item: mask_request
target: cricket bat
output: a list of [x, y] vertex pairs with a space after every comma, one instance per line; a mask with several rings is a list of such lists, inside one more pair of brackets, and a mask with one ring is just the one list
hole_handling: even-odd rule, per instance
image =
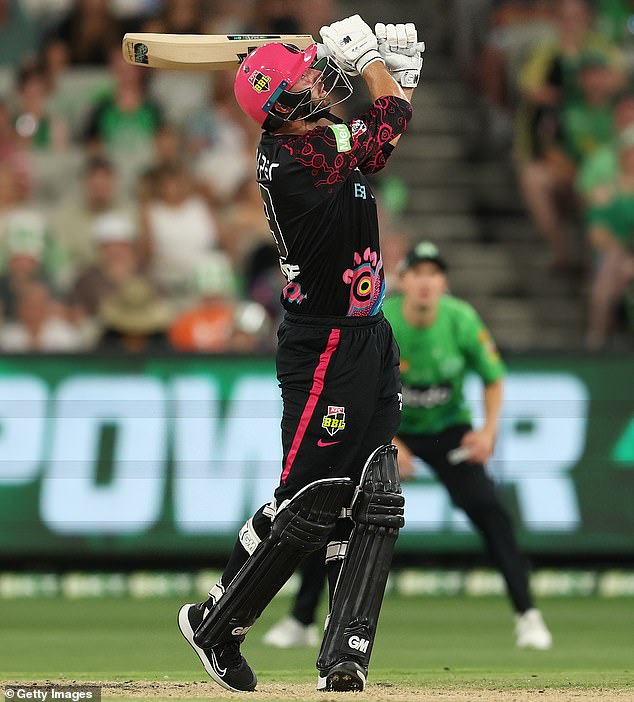
[[123, 38], [122, 47], [123, 58], [127, 63], [139, 66], [177, 70], [189, 70], [204, 71], [236, 68], [253, 49], [269, 43], [286, 43], [293, 44], [303, 50], [316, 41], [309, 35], [254, 34], [250, 35], [198, 35], [151, 33], [126, 33]]

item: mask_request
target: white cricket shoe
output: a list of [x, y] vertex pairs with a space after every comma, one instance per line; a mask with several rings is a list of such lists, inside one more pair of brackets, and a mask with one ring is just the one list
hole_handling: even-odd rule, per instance
[[520, 615], [516, 615], [516, 622], [515, 626], [516, 636], [516, 643], [519, 648], [529, 648], [537, 650], [547, 650], [551, 648], [552, 644], [552, 636], [545, 623], [541, 613], [538, 609], [532, 608]]
[[263, 638], [263, 644], [278, 648], [285, 648], [304, 647], [309, 646], [314, 647], [319, 644], [319, 639], [316, 624], [304, 625], [292, 616], [288, 616], [277, 623], [267, 632]]

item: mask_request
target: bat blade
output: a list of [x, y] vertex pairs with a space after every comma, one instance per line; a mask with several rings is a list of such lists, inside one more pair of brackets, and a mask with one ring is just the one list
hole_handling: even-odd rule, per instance
[[189, 35], [150, 33], [126, 33], [123, 39], [122, 46], [123, 59], [128, 63], [139, 66], [177, 70], [190, 70], [205, 71], [237, 68], [249, 52], [258, 47], [270, 43], [286, 43], [293, 44], [304, 50], [315, 41], [310, 35], [255, 34], [251, 35]]

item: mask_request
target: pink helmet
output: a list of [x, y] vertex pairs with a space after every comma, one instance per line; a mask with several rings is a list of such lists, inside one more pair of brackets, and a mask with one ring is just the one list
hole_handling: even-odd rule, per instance
[[[328, 105], [328, 100], [323, 100], [314, 106], [311, 101], [311, 89], [292, 94], [289, 90], [302, 76], [308, 68], [314, 67], [322, 72], [321, 78], [329, 83], [328, 96], [336, 86], [346, 87], [349, 91], [344, 100], [353, 92], [348, 79], [333, 61], [326, 58], [317, 61], [317, 45], [313, 44], [303, 51], [290, 44], [272, 43], [257, 48], [248, 54], [238, 70], [234, 83], [234, 92], [241, 109], [265, 129], [276, 129], [285, 121], [305, 118], [325, 109]], [[286, 115], [276, 113], [274, 108], [277, 102], [292, 109]]]

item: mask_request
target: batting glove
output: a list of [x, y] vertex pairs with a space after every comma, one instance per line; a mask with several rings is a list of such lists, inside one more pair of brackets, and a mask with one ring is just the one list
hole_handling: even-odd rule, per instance
[[377, 39], [369, 26], [362, 19], [358, 14], [321, 28], [320, 33], [325, 44], [334, 58], [347, 73], [354, 75], [363, 73], [364, 69], [371, 63], [377, 61], [385, 62], [378, 50]]
[[418, 84], [423, 63], [422, 53], [426, 50], [424, 42], [418, 42], [416, 26], [412, 23], [400, 24], [389, 24], [377, 23], [375, 28], [378, 44], [378, 49], [385, 62], [388, 69], [398, 83], [404, 88], [415, 88]]

